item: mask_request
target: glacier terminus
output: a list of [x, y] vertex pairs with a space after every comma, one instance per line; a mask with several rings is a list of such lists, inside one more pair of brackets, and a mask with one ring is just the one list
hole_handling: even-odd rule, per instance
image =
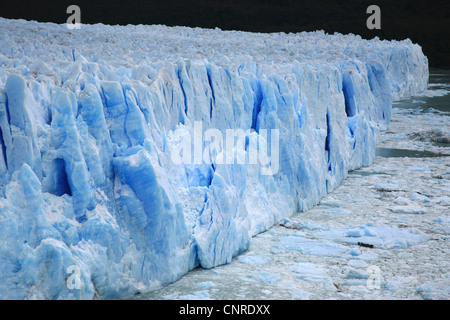
[[369, 165], [374, 161], [379, 132], [389, 127], [393, 102], [426, 90], [429, 76], [428, 62], [420, 46], [409, 41], [364, 40], [358, 35], [327, 34], [322, 31], [313, 32], [264, 34], [214, 29], [138, 25], [134, 26], [83, 25], [80, 29], [68, 30], [65, 25], [0, 18], [0, 298], [8, 299], [116, 299], [159, 288], [177, 280], [195, 267], [212, 268], [230, 262], [233, 257], [249, 248], [253, 236], [266, 230], [297, 212], [310, 209], [345, 180], [349, 171]]

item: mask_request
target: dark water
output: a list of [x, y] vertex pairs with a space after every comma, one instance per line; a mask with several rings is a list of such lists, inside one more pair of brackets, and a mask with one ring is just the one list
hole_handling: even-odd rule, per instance
[[[450, 89], [450, 70], [431, 69], [430, 71], [428, 91], [429, 91], [429, 96], [418, 95], [404, 100], [393, 103], [393, 108], [408, 109], [414, 114], [418, 114], [430, 112], [438, 112], [443, 116], [450, 116]], [[435, 153], [428, 151], [384, 148], [376, 148], [376, 156], [385, 157], [401, 157], [418, 158], [441, 157], [450, 156], [450, 154]], [[449, 143], [436, 142], [432, 142], [433, 145], [443, 147], [449, 147]], [[440, 128], [446, 131], [450, 132], [450, 127], [446, 128]], [[432, 93], [436, 93], [435, 97]]]
[[435, 153], [428, 151], [410, 150], [404, 149], [382, 148], [376, 148], [376, 156], [385, 157], [385, 158], [390, 157], [401, 157], [418, 158], [441, 157], [450, 156], [450, 154], [445, 154]]
[[[411, 97], [411, 98], [396, 102], [393, 103], [393, 108], [410, 109], [415, 109], [420, 108], [424, 109], [420, 112], [429, 112], [431, 108], [443, 112], [450, 113], [450, 94], [440, 96], [428, 97], [420, 95]], [[442, 90], [450, 91], [450, 70], [432, 69], [430, 70], [429, 83], [428, 90], [434, 91], [437, 93], [442, 92]]]

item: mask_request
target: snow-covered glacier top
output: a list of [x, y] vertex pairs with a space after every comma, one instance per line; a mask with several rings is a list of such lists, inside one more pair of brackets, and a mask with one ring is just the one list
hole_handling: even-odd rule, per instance
[[122, 297], [161, 286], [176, 280], [198, 265], [208, 268], [226, 263], [250, 245], [251, 237], [296, 212], [309, 209], [344, 180], [349, 170], [373, 163], [378, 132], [389, 126], [392, 99], [400, 99], [427, 89], [428, 63], [419, 46], [408, 41], [363, 40], [358, 35], [326, 34], [322, 31], [293, 34], [266, 34], [181, 27], [84, 25], [78, 30], [70, 30], [64, 25], [0, 19], [0, 243], [0, 298], [86, 299]]
[[[182, 60], [198, 60], [207, 61], [227, 68], [238, 73], [245, 66], [259, 76], [273, 73], [287, 75], [293, 74], [288, 67], [295, 63], [305, 63], [320, 68], [325, 65], [334, 65], [357, 60], [365, 62], [373, 60], [379, 61], [393, 75], [394, 99], [423, 90], [423, 87], [416, 87], [419, 82], [427, 81], [428, 77], [427, 59], [421, 53], [421, 48], [408, 39], [403, 41], [382, 41], [377, 38], [366, 40], [357, 35], [327, 34], [322, 31], [294, 33], [254, 33], [238, 31], [223, 31], [219, 29], [190, 28], [186, 27], [168, 27], [160, 25], [146, 25], [110, 26], [101, 24], [91, 25], [83, 25], [81, 29], [69, 30], [64, 24], [42, 23], [19, 20], [12, 21], [0, 18], [3, 31], [1, 35], [3, 59], [11, 59], [17, 63], [17, 58], [22, 64], [22, 68], [28, 68], [30, 72], [42, 71], [48, 75], [53, 74], [55, 83], [59, 84], [68, 80], [58, 76], [61, 63], [75, 61], [97, 63], [116, 73], [116, 78], [120, 80], [134, 79], [143, 81], [144, 76], [153, 79], [164, 62], [173, 63]], [[421, 68], [420, 81], [406, 77], [415, 68]], [[22, 41], [32, 38], [33, 42], [22, 46]], [[407, 58], [404, 64], [400, 65], [395, 59]], [[4, 67], [9, 66], [11, 61], [3, 60]], [[257, 64], [258, 70], [247, 67], [252, 64]], [[406, 90], [405, 86], [413, 86]], [[45, 63], [41, 65], [37, 61]]]

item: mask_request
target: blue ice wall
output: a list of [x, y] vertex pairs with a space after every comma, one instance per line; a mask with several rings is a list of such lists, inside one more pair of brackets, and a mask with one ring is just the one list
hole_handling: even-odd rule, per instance
[[419, 46], [407, 41], [364, 40], [354, 35], [327, 35], [322, 32], [268, 35], [158, 26], [83, 26], [83, 32], [68, 32], [64, 26], [0, 19], [1, 36], [0, 56], [0, 244], [0, 297], [4, 299], [68, 299], [119, 298], [160, 287], [176, 280], [196, 266], [208, 268], [230, 262], [233, 256], [249, 248], [252, 236], [267, 229], [295, 212], [309, 209], [345, 179], [349, 170], [371, 164], [374, 160], [378, 133], [389, 126], [392, 101], [426, 89], [429, 65]]

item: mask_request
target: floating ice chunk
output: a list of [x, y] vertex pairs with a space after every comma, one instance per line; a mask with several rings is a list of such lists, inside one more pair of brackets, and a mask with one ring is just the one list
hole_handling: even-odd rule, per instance
[[448, 90], [444, 89], [434, 89], [432, 90], [427, 90], [422, 92], [422, 93], [414, 95], [416, 97], [438, 97], [447, 95], [449, 92]]
[[347, 271], [347, 273], [346, 278], [351, 279], [368, 279], [369, 275], [369, 273], [365, 270], [350, 268]]
[[205, 282], [201, 282], [197, 284], [197, 287], [201, 289], [207, 289], [214, 288], [216, 286], [215, 283], [211, 282], [212, 281], [207, 281]]
[[294, 299], [305, 300], [309, 299], [311, 294], [308, 292], [301, 290], [295, 290], [293, 291], [292, 292], [292, 298]]
[[385, 183], [382, 183], [374, 185], [374, 188], [378, 189], [389, 190], [394, 190], [398, 189], [398, 185], [397, 184]]
[[296, 273], [296, 277], [303, 280], [307, 281], [318, 282], [324, 282], [331, 281], [331, 277], [327, 275], [327, 273], [324, 269], [320, 268], [313, 264], [307, 263], [299, 263], [294, 265], [289, 268], [292, 272]]
[[300, 230], [303, 228], [302, 224], [298, 222], [293, 221], [287, 218], [286, 219], [282, 219], [284, 220], [279, 224], [282, 226], [289, 229]]
[[311, 263], [298, 263], [293, 265], [288, 269], [291, 271], [297, 273], [307, 274], [318, 275], [322, 275], [327, 274], [325, 270]]
[[258, 256], [240, 255], [237, 260], [241, 263], [255, 265], [261, 265], [270, 262], [270, 258], [265, 256]]
[[345, 236], [348, 237], [360, 237], [365, 235], [363, 234], [365, 234], [363, 229], [352, 229], [347, 231]]
[[446, 83], [429, 83], [428, 86], [429, 87], [433, 88], [434, 87], [450, 87], [450, 84]]
[[196, 291], [192, 293], [187, 295], [183, 295], [178, 297], [178, 300], [209, 300], [211, 299], [208, 291], [204, 290], [200, 291]]
[[430, 108], [427, 109], [426, 113], [431, 113], [429, 114], [434, 113], [436, 113], [434, 114], [439, 113], [440, 113], [440, 111], [430, 107]]
[[[395, 249], [396, 248], [407, 248], [408, 246], [415, 245], [426, 241], [430, 238], [427, 235], [416, 229], [402, 229], [384, 226], [375, 227], [360, 226], [362, 227], [348, 229], [346, 228], [336, 229], [320, 232], [316, 235], [327, 240], [333, 240], [356, 245], [360, 242], [361, 243], [370, 244], [377, 248]], [[354, 236], [348, 236], [349, 232]], [[361, 235], [356, 238], [355, 235]], [[360, 258], [363, 258], [361, 254]]]
[[367, 268], [369, 266], [365, 261], [357, 259], [353, 259], [348, 262], [348, 266], [350, 266], [356, 268]]
[[430, 202], [430, 199], [428, 197], [418, 193], [415, 193], [415, 192], [410, 194], [410, 198], [415, 201], [428, 202]]
[[162, 296], [162, 299], [171, 300], [176, 300], [178, 298], [178, 294], [176, 293], [171, 294]]
[[283, 222], [279, 224], [289, 229], [300, 230], [304, 229], [311, 230], [322, 230], [327, 229], [327, 225], [317, 223], [310, 220], [308, 220], [294, 221], [287, 218], [283, 220]]
[[417, 288], [417, 292], [422, 295], [425, 300], [450, 300], [450, 279], [447, 279], [439, 281], [433, 282], [428, 282], [422, 285]]
[[305, 254], [321, 256], [326, 256], [339, 257], [347, 255], [351, 256], [350, 255], [350, 248], [348, 247], [331, 241], [315, 240], [304, 238], [291, 236], [289, 237], [280, 237], [280, 245], [285, 248], [290, 250], [294, 250]]
[[428, 166], [425, 166], [420, 164], [416, 164], [408, 168], [408, 171], [417, 172], [431, 172]]
[[369, 204], [369, 201], [367, 199], [357, 198], [353, 198], [355, 199], [351, 199], [345, 200], [351, 203], [365, 204]]
[[417, 214], [426, 214], [427, 212], [425, 209], [419, 206], [409, 205], [398, 205], [400, 206], [395, 206], [387, 208], [392, 212], [397, 213]]
[[387, 290], [393, 293], [394, 293], [401, 290], [409, 289], [416, 286], [418, 282], [418, 278], [411, 276], [407, 277], [399, 276], [396, 276], [386, 279], [386, 285], [384, 286], [385, 290]]
[[252, 274], [248, 275], [248, 277], [253, 278], [259, 281], [264, 284], [270, 285], [275, 283], [281, 281], [281, 276], [278, 274], [271, 273], [265, 272], [258, 272], [260, 273]]
[[303, 274], [297, 274], [299, 275], [294, 275], [298, 278], [302, 280], [314, 282], [328, 282], [332, 281], [332, 278], [330, 276], [324, 275]]
[[450, 197], [446, 196], [440, 196], [435, 198], [434, 197], [431, 201], [432, 203], [436, 203], [442, 205], [450, 205]]
[[450, 223], [450, 217], [446, 216], [440, 216], [432, 220], [435, 222], [440, 223]]
[[351, 290], [358, 293], [362, 293], [363, 294], [368, 292], [369, 291], [367, 287], [367, 280], [365, 279], [346, 279], [342, 284], [342, 285], [347, 286], [349, 286], [348, 290]]
[[348, 215], [352, 214], [352, 211], [349, 210], [344, 208], [330, 208], [328, 209], [320, 209], [320, 211], [324, 213], [335, 214], [344, 215]]
[[411, 205], [412, 202], [406, 198], [402, 197], [397, 197], [394, 201], [395, 204], [403, 206]]
[[387, 182], [394, 184], [404, 184], [408, 183], [408, 181], [404, 179], [398, 179], [394, 180], [390, 180]]

